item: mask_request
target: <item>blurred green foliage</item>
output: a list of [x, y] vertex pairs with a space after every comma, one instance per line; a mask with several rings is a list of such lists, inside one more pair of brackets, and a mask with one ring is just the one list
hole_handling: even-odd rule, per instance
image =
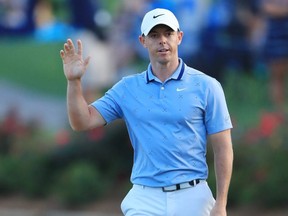
[[[241, 206], [255, 206], [268, 208], [279, 207], [285, 207], [288, 202], [287, 193], [288, 195], [288, 189], [284, 186], [288, 180], [287, 168], [285, 165], [287, 162], [288, 148], [273, 147], [270, 143], [265, 142], [252, 145], [235, 145], [234, 150], [234, 169], [230, 187], [228, 204], [230, 207]], [[214, 168], [211, 162], [210, 169], [209, 185], [213, 188], [214, 195], [216, 190], [215, 185], [215, 181]]]
[[271, 110], [271, 104], [269, 100], [268, 89], [268, 78], [264, 73], [263, 76], [256, 77], [252, 74], [229, 72], [225, 74], [223, 86], [228, 106], [233, 122], [235, 128], [233, 131], [237, 133], [241, 131], [245, 132], [245, 128], [246, 129], [250, 127], [256, 126], [260, 117], [262, 111], [267, 110]]
[[[68, 207], [73, 207], [88, 203], [101, 197], [105, 191], [109, 193], [109, 189], [115, 184], [118, 184], [123, 178], [127, 179], [127, 185], [132, 163], [132, 152], [126, 130], [123, 122], [115, 122], [115, 124], [107, 127], [101, 131], [96, 131], [77, 133], [73, 134], [73, 140], [65, 145], [56, 145], [52, 143], [53, 148], [43, 148], [41, 152], [38, 146], [29, 146], [29, 139], [25, 139], [22, 144], [23, 149], [7, 154], [0, 154], [0, 195], [21, 194], [29, 198], [48, 198], [52, 196], [61, 203]], [[101, 134], [95, 137], [95, 133]], [[25, 149], [25, 146], [30, 149]]]
[[63, 172], [61, 172], [57, 178], [54, 189], [55, 193], [60, 201], [61, 202], [68, 206], [83, 204], [87, 203], [100, 197], [107, 186], [107, 181], [103, 177], [97, 168], [98, 167], [94, 167], [92, 163], [83, 162], [80, 162], [69, 165]]
[[35, 197], [42, 197], [48, 195], [50, 191], [50, 187], [49, 187], [51, 180], [51, 175], [52, 171], [47, 168], [47, 163], [48, 159], [45, 153], [39, 155], [35, 154], [25, 154], [18, 158], [19, 166], [18, 175], [19, 179], [18, 186], [18, 190], [28, 197], [34, 198]]
[[18, 190], [19, 189], [18, 185], [19, 181], [19, 176], [20, 164], [20, 160], [11, 156], [1, 156], [0, 159], [0, 193], [3, 194], [10, 193]]

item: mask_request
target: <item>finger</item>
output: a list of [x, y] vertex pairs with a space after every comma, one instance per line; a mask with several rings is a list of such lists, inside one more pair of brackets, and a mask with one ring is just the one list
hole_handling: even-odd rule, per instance
[[78, 51], [78, 55], [82, 56], [82, 53], [83, 49], [81, 40], [77, 40]]
[[62, 59], [63, 60], [64, 60], [65, 54], [63, 50], [60, 50], [60, 56]]
[[90, 56], [88, 57], [84, 60], [84, 65], [86, 69], [88, 65], [90, 60]]
[[68, 44], [66, 43], [64, 43], [64, 50], [66, 53], [69, 52], [70, 49]]
[[74, 51], [75, 49], [74, 45], [71, 39], [68, 39], [67, 42], [68, 46], [70, 50], [70, 51]]

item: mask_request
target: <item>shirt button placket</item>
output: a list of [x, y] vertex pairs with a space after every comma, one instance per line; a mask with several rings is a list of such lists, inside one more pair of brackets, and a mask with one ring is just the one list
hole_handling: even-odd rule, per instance
[[164, 97], [164, 92], [165, 88], [163, 84], [160, 89], [160, 99], [163, 99]]

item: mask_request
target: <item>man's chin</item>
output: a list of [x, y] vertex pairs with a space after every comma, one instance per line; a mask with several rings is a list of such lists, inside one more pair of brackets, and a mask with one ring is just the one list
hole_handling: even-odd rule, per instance
[[167, 56], [161, 56], [158, 58], [158, 62], [161, 64], [165, 64], [169, 63], [169, 62], [171, 58], [170, 58]]

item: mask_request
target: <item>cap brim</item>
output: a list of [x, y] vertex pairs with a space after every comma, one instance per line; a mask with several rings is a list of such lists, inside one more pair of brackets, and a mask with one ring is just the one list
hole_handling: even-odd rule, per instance
[[158, 25], [165, 25], [171, 28], [172, 30], [177, 31], [178, 31], [178, 27], [176, 26], [171, 25], [171, 23], [167, 21], [168, 22], [163, 21], [159, 21], [159, 22], [154, 23], [145, 29], [142, 33], [142, 35], [143, 33], [146, 37], [154, 27]]

